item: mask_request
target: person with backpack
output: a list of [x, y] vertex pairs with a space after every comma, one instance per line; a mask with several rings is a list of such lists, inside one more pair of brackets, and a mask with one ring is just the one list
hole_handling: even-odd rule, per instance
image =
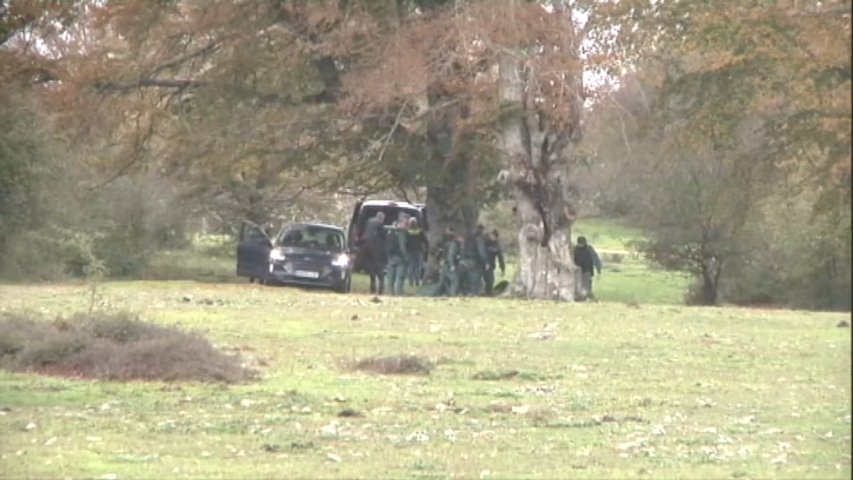
[[407, 221], [404, 219], [400, 219], [387, 235], [387, 243], [388, 273], [391, 292], [392, 295], [402, 295], [404, 291], [405, 282], [407, 274]]

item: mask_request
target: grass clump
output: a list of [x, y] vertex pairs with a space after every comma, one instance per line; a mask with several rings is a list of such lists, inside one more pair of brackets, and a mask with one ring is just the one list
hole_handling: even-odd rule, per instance
[[0, 314], [0, 369], [84, 378], [119, 381], [142, 380], [174, 381], [189, 380], [208, 382], [238, 383], [251, 379], [254, 373], [242, 366], [239, 357], [227, 355], [216, 349], [204, 337], [172, 328], [146, 323], [129, 313], [77, 315], [70, 318], [51, 321], [30, 318], [20, 313]]
[[356, 370], [389, 375], [428, 375], [432, 368], [432, 364], [427, 360], [418, 356], [408, 355], [394, 355], [396, 356], [376, 357], [371, 357], [357, 362], [354, 367]]
[[520, 373], [518, 370], [509, 370], [505, 371], [484, 371], [478, 372], [472, 376], [472, 380], [485, 380], [489, 381], [506, 380], [512, 379], [517, 377]]

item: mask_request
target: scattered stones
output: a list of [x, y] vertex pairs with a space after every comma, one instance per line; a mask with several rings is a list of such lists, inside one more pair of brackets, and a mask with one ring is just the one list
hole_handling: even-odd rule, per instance
[[424, 432], [413, 432], [405, 437], [406, 442], [413, 443], [423, 443], [427, 442], [431, 439], [428, 434]]
[[37, 428], [37, 424], [33, 422], [29, 422], [25, 427], [26, 432], [27, 431], [31, 431]]

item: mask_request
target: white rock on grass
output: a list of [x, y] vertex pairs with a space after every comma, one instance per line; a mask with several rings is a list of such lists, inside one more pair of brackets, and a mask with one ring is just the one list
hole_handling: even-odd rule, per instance
[[326, 457], [327, 459], [336, 463], [340, 463], [342, 461], [341, 457], [333, 453], [328, 453]]
[[405, 441], [411, 443], [424, 443], [429, 441], [430, 439], [429, 435], [424, 432], [414, 432], [406, 436]]
[[340, 436], [339, 425], [335, 422], [322, 426], [319, 430], [320, 437], [329, 438], [334, 438]]
[[787, 453], [783, 453], [775, 457], [769, 461], [772, 464], [783, 464], [787, 463]]
[[523, 415], [528, 413], [529, 412], [531, 407], [528, 405], [521, 405], [519, 406], [512, 406], [511, 409], [512, 413]]

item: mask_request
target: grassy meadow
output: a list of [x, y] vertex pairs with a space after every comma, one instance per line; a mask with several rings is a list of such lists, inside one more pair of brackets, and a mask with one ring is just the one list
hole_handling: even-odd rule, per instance
[[[384, 298], [374, 302], [363, 276], [356, 276], [352, 295], [253, 285], [233, 276], [234, 261], [220, 245], [204, 245], [194, 251], [163, 252], [154, 258], [145, 280], [88, 284], [0, 285], [0, 312], [23, 312], [46, 320], [88, 311], [130, 311], [151, 322], [201, 333], [223, 351], [238, 355], [259, 374], [257, 380], [241, 385], [145, 382], [103, 382], [0, 371], [0, 478], [175, 478], [781, 478], [851, 478], [851, 330], [837, 327], [849, 314], [726, 308], [692, 308], [679, 306], [689, 279], [649, 267], [627, 247], [640, 233], [615, 221], [589, 220], [578, 225], [574, 235], [585, 235], [602, 255], [606, 268], [596, 287], [600, 303], [567, 304], [499, 299]], [[427, 375], [386, 375], [353, 369], [359, 360], [388, 355], [416, 355], [432, 365]]]
[[[127, 309], [152, 322], [201, 332], [223, 350], [238, 353], [261, 374], [257, 381], [239, 385], [141, 382], [113, 383], [0, 372], [0, 472], [2, 478], [821, 478], [850, 478], [851, 330], [835, 326], [849, 314], [647, 305], [633, 306], [620, 303], [579, 304], [481, 299], [383, 298], [380, 303], [363, 294], [342, 295], [242, 284], [149, 281], [104, 283], [95, 291], [94, 308], [105, 311]], [[0, 309], [53, 317], [89, 309], [93, 296], [86, 284], [0, 286]], [[354, 362], [374, 355], [420, 355], [434, 365], [429, 375], [384, 375], [354, 371]]]

